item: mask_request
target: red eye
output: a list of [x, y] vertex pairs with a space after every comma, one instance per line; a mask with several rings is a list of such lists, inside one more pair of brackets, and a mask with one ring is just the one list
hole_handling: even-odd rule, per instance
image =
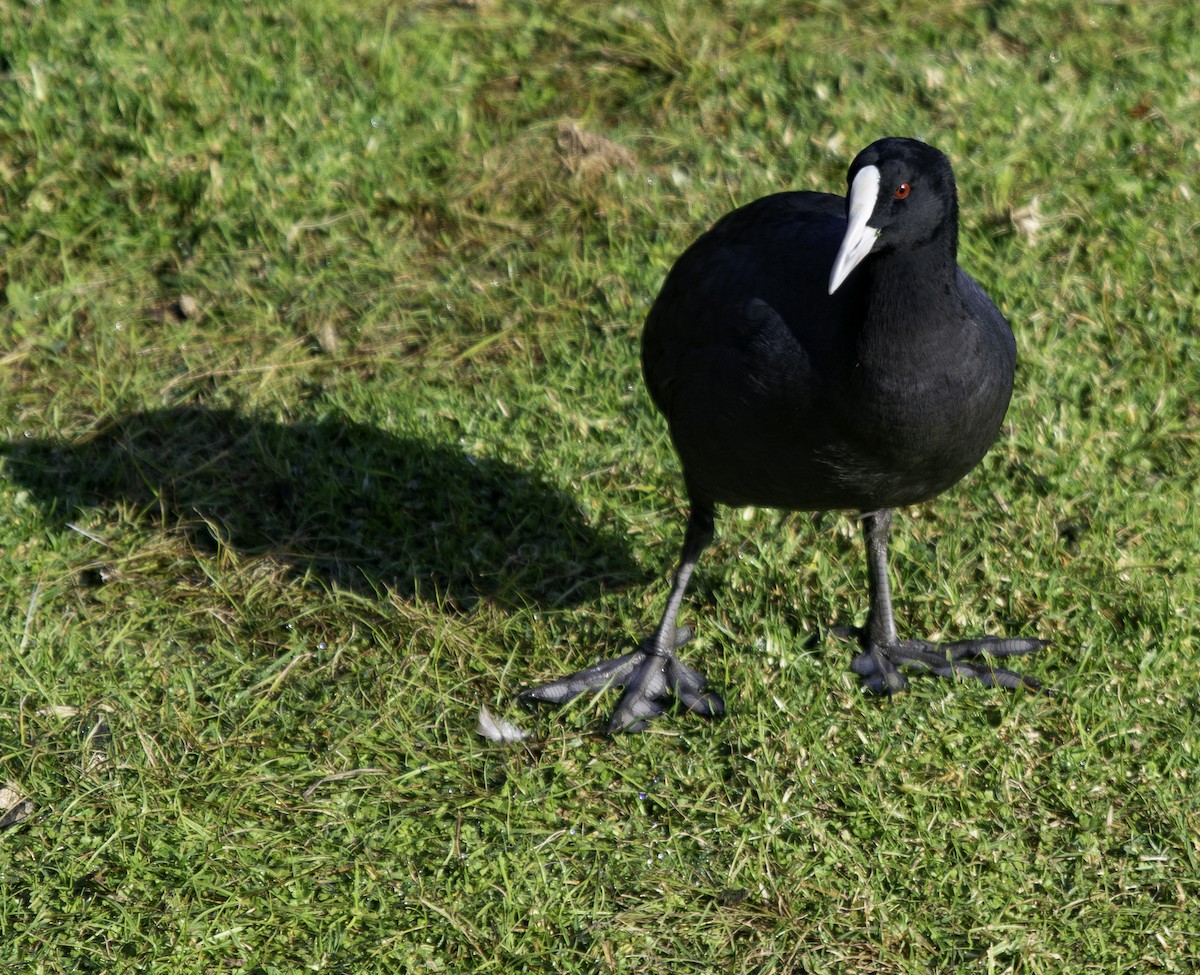
[[911, 187], [908, 182], [903, 183], [895, 190], [894, 197], [900, 200], [904, 199], [911, 193]]

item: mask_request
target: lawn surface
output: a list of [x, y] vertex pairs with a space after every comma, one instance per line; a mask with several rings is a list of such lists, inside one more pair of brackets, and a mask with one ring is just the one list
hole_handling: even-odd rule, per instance
[[[1192, 3], [516, 1], [293, 3], [12, 0], [0, 9], [0, 809], [0, 968], [7, 972], [847, 972], [1194, 971], [1200, 940], [1200, 701], [1198, 628], [1200, 305], [1200, 14]], [[727, 697], [722, 721], [669, 713], [642, 736], [602, 737], [612, 695], [530, 715], [512, 702], [519, 689], [629, 647], [655, 625], [682, 533], [685, 504], [676, 460], [638, 373], [640, 323], [673, 257], [726, 209], [784, 187], [841, 190], [854, 152], [886, 133], [930, 140], [955, 161], [962, 209], [960, 260], [1011, 317], [1021, 353], [1016, 392], [1001, 439], [978, 470], [936, 502], [897, 514], [892, 569], [902, 632], [935, 637], [997, 632], [1053, 641], [1023, 668], [1057, 690], [1042, 696], [920, 679], [893, 701], [864, 696], [831, 629], [865, 617], [865, 560], [849, 518], [725, 510], [681, 617], [699, 631], [686, 653]], [[532, 733], [524, 745], [490, 745], [473, 731], [481, 704]]]

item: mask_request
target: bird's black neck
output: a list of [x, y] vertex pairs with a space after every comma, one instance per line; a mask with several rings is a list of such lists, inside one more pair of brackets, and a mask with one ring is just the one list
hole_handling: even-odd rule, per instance
[[918, 339], [922, 342], [937, 338], [931, 332], [931, 324], [957, 322], [962, 320], [962, 299], [957, 280], [956, 241], [953, 233], [944, 233], [918, 248], [906, 248], [875, 255], [866, 269], [868, 274], [864, 328], [868, 339], [877, 326], [884, 334], [877, 336], [889, 346], [897, 342], [910, 343]]

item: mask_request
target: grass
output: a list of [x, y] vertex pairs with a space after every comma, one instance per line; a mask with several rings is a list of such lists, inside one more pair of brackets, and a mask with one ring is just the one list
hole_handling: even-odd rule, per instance
[[[1200, 41], [1193, 4], [557, 2], [295, 3], [273, 13], [245, 3], [46, 3], [0, 8], [0, 660], [0, 779], [30, 814], [0, 830], [0, 966], [16, 972], [286, 972], [1048, 972], [1190, 970], [1200, 929], [1197, 407], [1200, 397], [1196, 217]], [[654, 625], [683, 528], [678, 466], [638, 376], [639, 325], [671, 259], [725, 209], [781, 187], [839, 189], [854, 151], [884, 133], [934, 141], [955, 160], [963, 211], [961, 258], [1012, 318], [1022, 354], [1005, 434], [978, 471], [938, 501], [898, 516], [893, 565], [902, 629], [915, 634], [1036, 633], [1054, 644], [1026, 667], [1058, 689], [1042, 697], [922, 680], [890, 702], [863, 697], [830, 627], [863, 619], [866, 581], [860, 539], [848, 518], [725, 511], [684, 613], [700, 632], [689, 651], [726, 695], [730, 715], [713, 724], [674, 714], [640, 737], [600, 737], [611, 697], [527, 716], [511, 704], [519, 688], [630, 644]], [[496, 748], [472, 732], [481, 703], [531, 729], [529, 745]]]

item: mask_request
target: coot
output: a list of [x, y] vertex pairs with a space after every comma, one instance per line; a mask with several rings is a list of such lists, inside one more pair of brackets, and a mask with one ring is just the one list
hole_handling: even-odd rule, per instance
[[624, 689], [608, 731], [635, 731], [661, 712], [670, 692], [688, 709], [710, 717], [723, 712], [723, 700], [675, 652], [692, 634], [675, 621], [697, 559], [712, 539], [715, 504], [803, 510], [848, 509], [862, 514], [868, 559], [869, 611], [854, 669], [872, 692], [896, 693], [908, 683], [900, 666], [1010, 687], [1039, 687], [1037, 682], [986, 660], [1037, 650], [1045, 641], [987, 636], [940, 645], [897, 638], [887, 576], [887, 542], [893, 508], [925, 501], [953, 486], [979, 462], [996, 438], [1011, 396], [1017, 349], [1009, 324], [979, 285], [957, 266], [957, 194], [951, 166], [941, 151], [911, 138], [884, 138], [861, 151], [848, 170], [848, 197], [814, 192], [782, 192], [731, 211], [687, 249], [674, 265], [649, 313], [643, 335], [643, 371], [653, 401], [666, 418], [681, 463], [691, 508], [682, 553], [664, 615], [655, 633], [633, 652], [524, 692], [525, 700], [562, 703], [585, 691], [622, 684]]

